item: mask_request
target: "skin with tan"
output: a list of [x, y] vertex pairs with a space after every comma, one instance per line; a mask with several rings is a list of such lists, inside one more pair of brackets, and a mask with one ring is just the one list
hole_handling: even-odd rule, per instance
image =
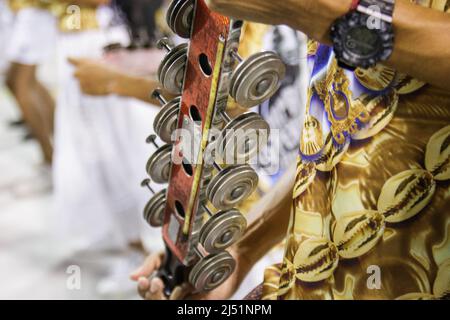
[[[159, 82], [150, 78], [129, 74], [100, 61], [89, 59], [78, 59], [70, 58], [69, 62], [76, 67], [74, 75], [79, 81], [81, 90], [87, 95], [100, 96], [114, 94], [126, 97], [131, 97], [156, 105], [160, 105], [160, 102], [152, 97], [151, 93], [160, 86]], [[162, 92], [163, 96], [169, 100], [172, 96], [166, 92]]]
[[[413, 5], [407, 0], [397, 0], [394, 15], [394, 26], [396, 35], [395, 50], [387, 64], [397, 70], [418, 78], [438, 87], [450, 90], [450, 83], [447, 78], [450, 73], [450, 32], [450, 15]], [[292, 201], [292, 189], [295, 172], [294, 167], [273, 189], [273, 193], [266, 195], [252, 211], [253, 220], [244, 238], [232, 248], [231, 253], [237, 259], [238, 269], [229, 280], [213, 292], [195, 297], [189, 294], [189, 288], [180, 288], [171, 298], [176, 299], [185, 298], [208, 299], [213, 297], [223, 299], [229, 298], [236, 290], [240, 282], [253, 265], [267, 252], [284, 238], [287, 229]], [[264, 0], [207, 0], [211, 9], [234, 18], [270, 24], [285, 24], [303, 32], [312, 38], [326, 44], [330, 44], [329, 33], [330, 27], [335, 20], [349, 11], [352, 0], [286, 0], [282, 1]], [[139, 293], [146, 299], [165, 299], [162, 293], [162, 282], [158, 279], [147, 280], [149, 276], [158, 268], [161, 262], [161, 255], [155, 255], [148, 258], [142, 267], [132, 274], [131, 278], [138, 282]]]
[[[7, 74], [6, 84], [16, 99], [25, 122], [38, 142], [41, 148], [45, 162], [49, 164], [52, 162], [53, 152], [52, 138], [53, 136], [55, 103], [52, 97], [46, 88], [41, 84], [37, 78], [37, 66], [33, 65], [26, 65], [18, 63], [12, 63]], [[92, 6], [94, 7], [104, 4], [108, 4], [111, 0], [71, 0], [66, 2], [73, 4]]]
[[[139, 76], [125, 72], [107, 63], [91, 59], [81, 59], [69, 58], [69, 62], [76, 67], [74, 75], [79, 81], [81, 90], [87, 95], [102, 96], [112, 94], [135, 98], [158, 106], [160, 102], [151, 97], [151, 92], [158, 88], [159, 84], [158, 82], [147, 77]], [[96, 7], [109, 4], [111, 0], [64, 0], [62, 1], [83, 6], [89, 6]], [[166, 94], [167, 99], [172, 95]]]
[[52, 144], [53, 128], [53, 121], [55, 104], [53, 99], [46, 88], [40, 83], [36, 76], [37, 70], [37, 66], [33, 65], [27, 65], [16, 63], [12, 63], [7, 75], [6, 84], [14, 96], [20, 109], [25, 122], [38, 142], [41, 148], [45, 162], [49, 164], [52, 162], [53, 148]]
[[[396, 0], [394, 15], [395, 47], [394, 52], [387, 64], [397, 70], [405, 73], [443, 89], [450, 90], [449, 76], [450, 72], [450, 32], [450, 15], [413, 4], [408, 0]], [[209, 6], [214, 10], [231, 17], [269, 24], [286, 24], [305, 33], [312, 38], [326, 44], [330, 44], [329, 31], [332, 24], [337, 18], [342, 16], [349, 11], [352, 0], [286, 0], [282, 1], [260, 0], [208, 0]]]

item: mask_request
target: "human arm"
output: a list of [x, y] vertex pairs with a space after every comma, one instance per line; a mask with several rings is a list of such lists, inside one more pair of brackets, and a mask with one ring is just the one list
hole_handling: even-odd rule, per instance
[[[152, 97], [151, 93], [159, 87], [159, 82], [149, 78], [140, 76], [130, 75], [111, 67], [104, 63], [95, 60], [85, 59], [76, 59], [72, 58], [68, 61], [75, 66], [74, 76], [78, 79], [82, 90], [86, 94], [100, 96], [114, 94], [122, 96], [135, 98], [155, 105], [160, 105], [159, 101]], [[169, 98], [171, 96], [167, 94], [162, 94]]]
[[254, 265], [272, 249], [283, 241], [287, 233], [289, 221], [291, 214], [293, 191], [296, 173], [296, 165], [294, 162], [275, 186], [253, 207], [247, 216], [248, 223], [248, 227], [243, 237], [235, 246], [235, 250], [238, 256], [241, 257], [242, 263], [246, 265], [246, 269], [250, 270]]
[[[408, 0], [396, 0], [393, 23], [395, 35], [395, 41], [394, 52], [386, 64], [400, 71], [444, 89], [450, 90], [450, 83], [449, 79], [450, 67], [450, 15], [439, 11], [426, 8], [413, 4]], [[332, 44], [329, 36], [331, 26], [334, 21], [348, 12], [353, 0], [287, 0], [280, 2], [269, 0], [208, 0], [210, 7], [214, 10], [236, 18], [270, 24], [286, 24], [305, 33], [310, 37], [325, 44]]]

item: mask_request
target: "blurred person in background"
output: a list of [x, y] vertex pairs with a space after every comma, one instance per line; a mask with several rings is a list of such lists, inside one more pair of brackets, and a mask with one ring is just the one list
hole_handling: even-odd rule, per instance
[[[108, 79], [117, 73], [111, 66], [111, 60], [120, 61], [113, 53], [104, 54], [104, 48], [114, 43], [126, 48], [130, 43], [130, 38], [123, 24], [117, 24], [108, 1], [102, 0], [59, 1], [54, 8], [59, 18], [58, 78], [60, 87], [58, 93], [55, 128], [54, 178], [56, 220], [55, 229], [73, 253], [106, 252], [118, 252], [122, 258], [110, 268], [108, 275], [97, 284], [98, 293], [105, 297], [126, 297], [133, 291], [127, 274], [142, 260], [144, 246], [141, 240], [144, 228], [146, 237], [145, 249], [153, 251], [163, 247], [159, 231], [146, 229], [141, 213], [149, 196], [148, 192], [140, 187], [140, 183], [145, 174], [145, 164], [151, 152], [145, 142], [158, 108], [147, 103], [126, 97], [128, 95], [111, 89], [123, 89], [122, 82], [115, 82], [115, 86], [103, 85], [99, 78]], [[152, 86], [140, 97], [149, 103]], [[93, 71], [83, 81], [83, 73]]]
[[159, 21], [165, 15], [165, 11], [168, 1], [158, 0], [112, 0], [112, 5], [121, 21], [125, 22], [129, 35], [130, 40], [128, 46], [118, 43], [111, 43], [106, 49], [101, 58], [70, 58], [69, 61], [75, 68], [74, 76], [78, 79], [81, 90], [87, 95], [96, 96], [115, 95], [137, 99], [155, 105], [159, 105], [160, 101], [153, 97], [152, 93], [156, 88], [167, 100], [174, 96], [164, 91], [157, 80], [156, 72], [162, 59], [166, 54], [165, 50], [154, 48], [158, 39], [166, 35], [171, 36], [171, 41], [178, 44], [184, 40], [173, 35], [169, 31], [165, 21]]
[[129, 30], [131, 40], [130, 47], [131, 49], [152, 47], [156, 42], [160, 36], [161, 30], [161, 26], [158, 25], [158, 17], [164, 10], [160, 10], [164, 4], [164, 0], [114, 0], [112, 2], [123, 18], [126, 22]]
[[39, 0], [9, 0], [8, 4], [14, 14], [12, 25], [5, 50], [5, 58], [10, 64], [6, 80], [6, 84], [14, 96], [20, 109], [24, 121], [30, 131], [31, 136], [37, 139], [41, 148], [45, 162], [51, 164], [53, 149], [52, 143], [53, 127], [54, 101], [46, 88], [42, 85], [37, 76], [38, 67], [44, 63], [51, 55], [55, 47], [56, 39], [56, 19], [49, 10], [49, 1]]
[[13, 14], [10, 9], [7, 0], [0, 0], [0, 75], [3, 81], [8, 67], [8, 63], [6, 57], [6, 52], [9, 39], [12, 30], [13, 20]]

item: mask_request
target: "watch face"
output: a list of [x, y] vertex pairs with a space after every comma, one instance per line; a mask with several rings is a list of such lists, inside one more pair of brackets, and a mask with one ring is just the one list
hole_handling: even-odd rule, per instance
[[392, 24], [380, 20], [379, 28], [370, 28], [368, 23], [369, 16], [365, 14], [353, 11], [343, 17], [337, 20], [333, 25], [331, 29], [331, 36], [335, 54], [341, 66], [351, 68], [359, 67], [364, 68], [368, 68], [377, 64], [378, 62], [387, 60], [393, 51], [394, 39], [394, 34]]
[[345, 40], [344, 44], [345, 50], [352, 54], [361, 58], [367, 57], [371, 57], [377, 54], [380, 50], [382, 46], [382, 42], [378, 33], [374, 30], [369, 29], [366, 27], [357, 26], [348, 30], [347, 34], [345, 36]]

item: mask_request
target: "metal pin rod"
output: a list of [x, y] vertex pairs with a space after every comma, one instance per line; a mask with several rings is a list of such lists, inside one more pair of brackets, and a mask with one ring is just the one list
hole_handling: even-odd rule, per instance
[[202, 258], [205, 256], [198, 248], [197, 246], [194, 246], [194, 250], [199, 257]]
[[147, 187], [154, 195], [155, 193], [155, 192], [151, 186], [150, 187], [151, 180], [149, 179], [144, 179], [141, 184], [142, 187]]
[[221, 171], [223, 170], [222, 167], [221, 167], [214, 161], [213, 165], [216, 170], [220, 172]]
[[161, 39], [157, 42], [157, 48], [162, 49], [164, 48], [165, 49], [169, 52], [173, 49], [168, 43], [168, 38], [165, 37]]
[[221, 112], [220, 110], [220, 113], [224, 119], [228, 122], [231, 122], [232, 119], [231, 119], [225, 111], [226, 110], [222, 110]]
[[159, 90], [154, 90], [152, 94], [152, 97], [158, 100], [161, 104], [162, 105], [163, 105], [167, 104], [167, 100], [162, 96]]
[[236, 59], [238, 62], [242, 62], [243, 60], [243, 58], [239, 55], [237, 51], [234, 50], [232, 51], [231, 52], [232, 57]]
[[211, 218], [213, 215], [213, 214], [207, 206], [203, 203], [201, 205], [203, 209], [207, 212], [207, 213]]
[[155, 141], [157, 137], [157, 136], [153, 134], [151, 135], [146, 139], [146, 143], [151, 144], [153, 144], [158, 150], [159, 146]]

